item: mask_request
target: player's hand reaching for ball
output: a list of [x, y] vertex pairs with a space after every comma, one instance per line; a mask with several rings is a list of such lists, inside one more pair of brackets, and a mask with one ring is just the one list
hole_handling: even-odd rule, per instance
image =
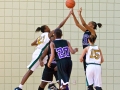
[[78, 14], [81, 14], [82, 10], [82, 6], [78, 11]]
[[73, 8], [70, 9], [70, 14], [71, 14], [75, 13], [73, 12]]
[[70, 17], [70, 16], [73, 12], [73, 8], [72, 10], [71, 8], [68, 16]]
[[71, 14], [74, 14], [73, 7], [71, 10]]

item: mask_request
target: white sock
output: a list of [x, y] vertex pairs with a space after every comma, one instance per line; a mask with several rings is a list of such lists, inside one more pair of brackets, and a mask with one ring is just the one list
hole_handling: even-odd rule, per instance
[[21, 88], [22, 90], [23, 85], [21, 84], [20, 83], [19, 88]]

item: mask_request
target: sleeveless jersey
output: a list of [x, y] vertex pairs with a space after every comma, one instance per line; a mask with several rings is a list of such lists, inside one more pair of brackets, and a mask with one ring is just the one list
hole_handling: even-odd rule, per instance
[[[84, 34], [82, 40], [83, 49], [88, 46], [89, 46], [89, 44], [88, 39], [91, 34], [91, 32], [87, 30], [84, 32]], [[97, 39], [97, 34], [96, 37]]]
[[86, 63], [89, 63], [87, 64], [91, 63], [100, 64], [101, 62], [101, 58], [100, 51], [98, 46], [89, 46], [88, 52], [86, 54]]
[[84, 34], [82, 40], [83, 49], [88, 46], [89, 46], [89, 44], [88, 39], [91, 34], [91, 32], [87, 30], [84, 32]]
[[56, 61], [61, 60], [71, 60], [71, 57], [68, 45], [67, 41], [62, 39], [57, 39], [53, 41], [53, 42], [55, 46], [54, 50], [55, 48], [55, 59]]
[[48, 36], [48, 32], [45, 32], [41, 34], [41, 35], [37, 40], [38, 45], [37, 48], [39, 49], [43, 49], [47, 44], [48, 46], [48, 44], [50, 40]]

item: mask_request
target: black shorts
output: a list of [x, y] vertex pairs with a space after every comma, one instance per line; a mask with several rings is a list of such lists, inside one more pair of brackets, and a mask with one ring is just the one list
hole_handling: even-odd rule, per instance
[[69, 82], [70, 77], [72, 69], [72, 61], [70, 60], [61, 60], [57, 61], [57, 67], [58, 77], [60, 84], [60, 86], [68, 84]]
[[57, 82], [58, 82], [58, 78], [57, 71], [54, 71], [54, 68], [58, 65], [54, 64], [51, 64], [51, 68], [49, 68], [46, 64], [44, 69], [43, 72], [42, 77], [42, 81], [47, 82], [52, 82], [53, 80], [53, 75], [54, 75]]

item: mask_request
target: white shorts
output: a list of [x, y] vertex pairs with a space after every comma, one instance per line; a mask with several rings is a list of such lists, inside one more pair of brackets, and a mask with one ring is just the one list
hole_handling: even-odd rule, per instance
[[87, 65], [86, 71], [86, 75], [87, 79], [86, 77], [88, 86], [90, 85], [94, 85], [94, 87], [99, 86], [97, 87], [102, 87], [102, 83], [101, 74], [101, 66], [100, 65], [91, 64]]
[[[43, 52], [41, 49], [36, 49], [32, 55], [32, 60], [28, 66], [26, 67], [29, 69], [33, 71], [38, 68], [39, 64], [40, 66], [39, 59]], [[47, 62], [48, 57], [46, 56], [43, 61], [45, 65]]]

